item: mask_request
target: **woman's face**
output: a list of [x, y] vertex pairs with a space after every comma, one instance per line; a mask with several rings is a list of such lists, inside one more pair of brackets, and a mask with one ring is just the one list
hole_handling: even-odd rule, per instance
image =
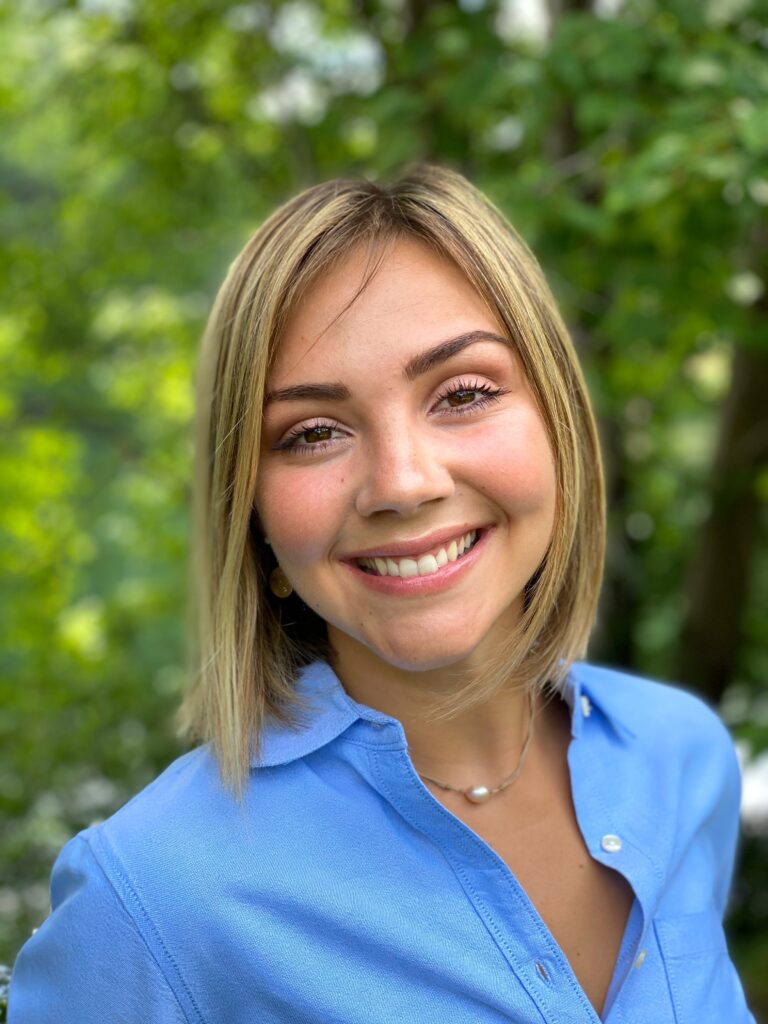
[[[336, 317], [356, 293], [365, 270], [365, 251], [356, 251], [309, 290], [288, 323], [269, 382], [255, 505], [275, 555], [299, 596], [328, 623], [329, 639], [341, 658], [359, 645], [399, 669], [423, 670], [468, 663], [504, 638], [522, 611], [523, 588], [545, 555], [553, 528], [556, 488], [553, 457], [545, 428], [511, 341], [461, 272], [417, 240], [397, 240], [371, 282], [341, 317]], [[461, 555], [463, 537], [475, 543]]]

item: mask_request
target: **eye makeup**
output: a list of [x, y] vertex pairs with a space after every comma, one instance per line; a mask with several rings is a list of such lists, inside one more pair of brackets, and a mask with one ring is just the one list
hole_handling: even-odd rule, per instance
[[[436, 409], [434, 414], [440, 417], [460, 417], [469, 416], [499, 400], [502, 396], [509, 393], [509, 389], [496, 386], [476, 378], [459, 379], [444, 386], [439, 390], [435, 400], [435, 405], [456, 399], [458, 403], [443, 409]], [[272, 447], [272, 451], [292, 453], [298, 455], [314, 455], [326, 451], [337, 441], [342, 439], [329, 437], [334, 433], [346, 434], [343, 427], [336, 421], [317, 418], [308, 423], [300, 423]], [[315, 435], [314, 440], [309, 440], [310, 435]], [[308, 439], [302, 442], [302, 438]]]

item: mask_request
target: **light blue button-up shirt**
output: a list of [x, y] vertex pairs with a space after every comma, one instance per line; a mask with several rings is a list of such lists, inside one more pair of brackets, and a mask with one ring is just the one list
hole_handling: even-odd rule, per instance
[[[352, 700], [328, 665], [315, 663], [298, 680], [315, 707], [302, 730], [269, 725], [241, 808], [219, 783], [216, 765], [206, 746], [184, 755], [109, 820], [82, 832], [66, 845], [53, 868], [51, 915], [23, 947], [15, 966], [10, 991], [9, 1024], [459, 1024], [594, 1024], [599, 1020], [559, 946], [512, 872], [484, 840], [434, 798], [412, 767], [401, 722]], [[722, 924], [738, 844], [740, 773], [730, 735], [708, 705], [683, 690], [602, 668], [577, 663], [566, 681], [573, 730], [568, 756], [577, 821], [591, 856], [625, 876], [635, 895], [602, 1018], [611, 1024], [754, 1024], [726, 946]]]

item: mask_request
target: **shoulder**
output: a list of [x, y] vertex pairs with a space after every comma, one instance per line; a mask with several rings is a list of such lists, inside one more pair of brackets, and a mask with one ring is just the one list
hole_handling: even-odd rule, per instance
[[609, 750], [615, 755], [612, 784], [621, 788], [621, 796], [637, 810], [641, 798], [648, 810], [648, 824], [659, 823], [661, 814], [674, 823], [679, 838], [703, 828], [713, 830], [713, 842], [719, 843], [718, 836], [728, 838], [725, 846], [729, 846], [738, 827], [741, 797], [741, 770], [733, 739], [713, 707], [707, 701], [683, 688], [614, 669], [579, 663], [573, 669], [582, 689], [613, 729], [603, 730]]
[[[150, 972], [160, 970], [175, 994], [171, 1002], [182, 1002], [195, 1020], [194, 1011], [187, 1006], [186, 987], [163, 938], [171, 922], [190, 918], [187, 908], [199, 905], [199, 895], [228, 861], [226, 846], [237, 816], [237, 803], [220, 782], [216, 761], [204, 746], [181, 756], [111, 817], [80, 832], [63, 847], [54, 864], [51, 880], [51, 915], [30, 941], [28, 961], [32, 965], [43, 963], [42, 949], [55, 962], [68, 942], [83, 956], [92, 958], [106, 977], [119, 973], [121, 963], [135, 963], [137, 980], [139, 970], [147, 972], [146, 986], [150, 987]], [[65, 990], [80, 999], [80, 986], [66, 982]]]
[[150, 945], [159, 919], [179, 911], [193, 895], [197, 878], [204, 885], [207, 877], [215, 874], [217, 860], [227, 863], [225, 848], [238, 813], [236, 802], [219, 780], [217, 764], [206, 747], [201, 747], [178, 758], [112, 816], [81, 831], [64, 846], [55, 861], [51, 881], [52, 910], [65, 905], [76, 892], [81, 913], [110, 914], [116, 907], [129, 918]]
[[[691, 822], [696, 815], [702, 818], [714, 817], [721, 821], [738, 818], [741, 794], [741, 771], [733, 739], [713, 707], [702, 698], [681, 687], [604, 667], [578, 663], [572, 670], [582, 689], [613, 729], [607, 730], [608, 742], [617, 754], [616, 768], [620, 776], [626, 770], [628, 786], [635, 788], [645, 783], [658, 801], [661, 787], [678, 809], [686, 808], [685, 818]], [[617, 736], [617, 744], [610, 740], [610, 735]]]
[[202, 858], [218, 831], [226, 832], [231, 820], [237, 816], [239, 805], [220, 780], [216, 759], [205, 745], [184, 754], [167, 767], [163, 772], [110, 817], [80, 834], [91, 848], [101, 867], [112, 880], [116, 877], [131, 884], [133, 875], [162, 874], [165, 867], [190, 865], [191, 857]]
[[619, 725], [643, 742], [671, 746], [682, 757], [704, 750], [730, 757], [736, 756], [730, 734], [714, 707], [700, 696], [681, 686], [606, 667], [578, 662], [572, 669], [583, 690], [612, 722]]
[[[120, 1021], [147, 1019], [162, 1024], [177, 1024], [200, 1019], [182, 978], [162, 939], [162, 915], [158, 915], [143, 885], [148, 868], [160, 886], [167, 882], [171, 846], [157, 825], [172, 803], [171, 793], [196, 759], [187, 755], [108, 820], [80, 832], [65, 845], [56, 859], [51, 878], [51, 913], [21, 949], [14, 968], [10, 994], [9, 1015], [14, 1024], [46, 1024], [65, 1019], [90, 1024], [116, 1024]], [[144, 857], [137, 860], [131, 851], [144, 847]]]

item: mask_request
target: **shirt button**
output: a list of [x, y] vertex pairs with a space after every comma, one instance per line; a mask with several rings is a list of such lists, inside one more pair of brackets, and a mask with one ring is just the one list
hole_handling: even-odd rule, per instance
[[601, 840], [601, 846], [606, 852], [613, 853], [619, 852], [622, 847], [622, 842], [619, 836], [612, 834], [605, 834]]
[[582, 695], [581, 698], [582, 711], [584, 717], [589, 717], [591, 713], [591, 703], [589, 699], [586, 695]]
[[635, 961], [635, 967], [640, 968], [643, 964], [646, 958], [647, 954], [647, 950], [644, 949], [640, 951]]

